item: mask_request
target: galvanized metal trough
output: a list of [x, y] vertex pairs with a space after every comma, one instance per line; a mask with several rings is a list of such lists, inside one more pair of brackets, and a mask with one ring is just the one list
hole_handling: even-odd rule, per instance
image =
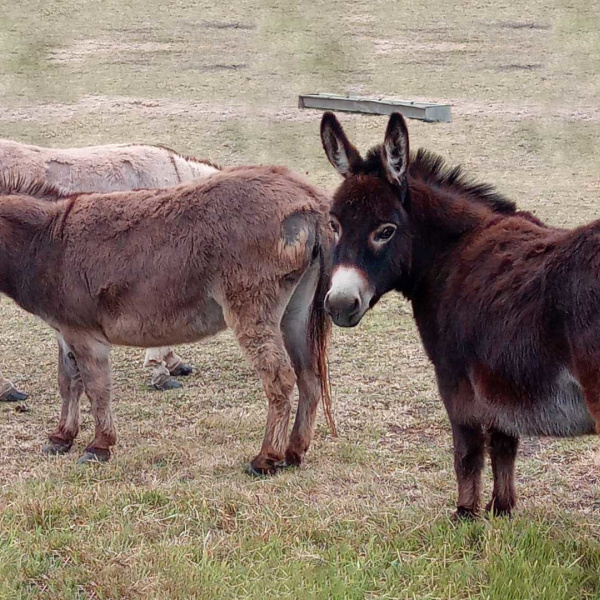
[[299, 108], [307, 108], [338, 111], [388, 115], [397, 111], [407, 118], [422, 120], [428, 122], [451, 122], [451, 106], [447, 104], [430, 103], [399, 100], [381, 100], [377, 99], [319, 93], [320, 94], [307, 94], [299, 96]]

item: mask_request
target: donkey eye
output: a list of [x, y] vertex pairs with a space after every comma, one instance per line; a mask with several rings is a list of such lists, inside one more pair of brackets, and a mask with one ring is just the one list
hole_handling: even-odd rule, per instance
[[340, 226], [338, 222], [334, 220], [329, 220], [329, 225], [334, 234], [339, 237], [340, 231]]
[[392, 226], [386, 226], [376, 234], [375, 239], [376, 241], [381, 242], [387, 241], [391, 239], [394, 234], [395, 234], [396, 228]]

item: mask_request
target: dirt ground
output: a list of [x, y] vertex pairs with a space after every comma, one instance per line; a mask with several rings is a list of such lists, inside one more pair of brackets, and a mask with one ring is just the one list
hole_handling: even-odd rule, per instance
[[[207, 2], [141, 0], [0, 2], [0, 136], [35, 144], [61, 147], [121, 142], [155, 142], [223, 164], [280, 163], [306, 175], [311, 181], [332, 190], [338, 182], [322, 151], [318, 135], [320, 112], [296, 109], [299, 92], [345, 93], [452, 103], [452, 124], [409, 123], [412, 147], [425, 146], [460, 164], [554, 226], [573, 227], [600, 216], [600, 9], [593, 3], [541, 0], [524, 2], [392, 3], [374, 0], [297, 3], [241, 0], [230, 8]], [[114, 349], [115, 409], [119, 437], [111, 465], [85, 474], [75, 467], [76, 456], [91, 436], [91, 417], [86, 406], [75, 454], [55, 459], [42, 458], [40, 448], [60, 409], [55, 380], [56, 348], [52, 330], [5, 299], [0, 304], [0, 366], [6, 375], [31, 394], [28, 413], [0, 403], [0, 507], [14, 513], [0, 528], [23, 549], [25, 538], [11, 528], [23, 518], [64, 502], [73, 506], [71, 517], [85, 519], [76, 507], [95, 498], [109, 506], [142, 490], [173, 497], [194, 490], [194, 497], [224, 502], [233, 494], [258, 503], [252, 514], [268, 534], [270, 509], [281, 519], [293, 519], [297, 501], [313, 508], [312, 525], [324, 515], [349, 515], [360, 532], [361, 515], [410, 514], [413, 522], [429, 522], [449, 515], [456, 497], [449, 426], [406, 302], [390, 295], [354, 331], [336, 330], [331, 355], [331, 378], [339, 438], [330, 438], [322, 417], [305, 467], [266, 482], [247, 479], [242, 469], [261, 443], [266, 410], [263, 392], [229, 333], [181, 349], [181, 354], [197, 368], [182, 390], [162, 394], [148, 390], [141, 349]], [[519, 516], [524, 522], [541, 517], [551, 523], [568, 517], [594, 541], [600, 534], [599, 446], [596, 437], [574, 440], [524, 440], [518, 463]], [[61, 597], [192, 597], [189, 591], [167, 588], [158, 579], [136, 584], [106, 573], [106, 582], [122, 581], [112, 593], [98, 574], [95, 589], [86, 575], [111, 562], [109, 550], [101, 549], [84, 565], [81, 584]], [[361, 150], [381, 141], [386, 121], [383, 117], [346, 114], [339, 118]], [[60, 589], [57, 578], [63, 567], [44, 576], [14, 570], [20, 597], [43, 597]], [[433, 584], [409, 597], [486, 597], [481, 586], [437, 589]], [[224, 542], [202, 535], [192, 539], [205, 547]], [[146, 532], [143, 518], [129, 524], [138, 535]], [[132, 542], [129, 555], [135, 557], [144, 543]], [[237, 534], [226, 527], [220, 533], [231, 541]]]

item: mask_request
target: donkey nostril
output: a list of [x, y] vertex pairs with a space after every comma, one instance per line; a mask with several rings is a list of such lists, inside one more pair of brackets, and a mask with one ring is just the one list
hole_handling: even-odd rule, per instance
[[351, 309], [351, 312], [354, 313], [359, 309], [360, 304], [360, 300], [357, 296], [356, 298], [354, 298]]

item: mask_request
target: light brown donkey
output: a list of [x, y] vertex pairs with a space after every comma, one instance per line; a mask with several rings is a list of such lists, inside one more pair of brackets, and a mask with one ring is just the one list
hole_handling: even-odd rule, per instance
[[[109, 145], [64, 149], [38, 147], [0, 138], [0, 173], [8, 177], [19, 176], [53, 185], [68, 193], [124, 191], [138, 189], [151, 189], [169, 187], [183, 182], [205, 177], [218, 171], [218, 167], [208, 161], [182, 155], [170, 149], [160, 146], [131, 144], [127, 145]], [[170, 375], [188, 375], [193, 370], [169, 347], [147, 349], [144, 366], [152, 368], [152, 386], [163, 391], [182, 385]], [[3, 377], [0, 370], [0, 401], [17, 401], [28, 397], [15, 389], [11, 382]]]
[[[59, 389], [63, 401], [60, 421], [44, 451], [55, 454], [68, 452], [79, 429], [79, 398], [84, 391], [90, 400], [95, 421], [95, 435], [80, 461], [107, 460], [117, 439], [111, 408], [110, 344], [150, 347], [193, 342], [229, 327], [261, 379], [269, 402], [266, 430], [261, 452], [252, 460], [250, 471], [260, 474], [274, 473], [280, 466], [300, 464], [312, 438], [317, 406], [322, 397], [330, 418], [327, 385], [326, 346], [331, 325], [322, 305], [329, 279], [327, 264], [331, 240], [327, 217], [329, 197], [282, 167], [242, 167], [225, 169], [203, 180], [168, 189], [71, 196], [51, 203], [26, 195], [0, 196], [0, 289], [26, 310], [42, 318], [59, 333]], [[294, 383], [299, 389], [298, 411], [289, 443], [287, 433]], [[17, 184], [24, 191], [46, 196], [61, 196], [48, 185]]]

